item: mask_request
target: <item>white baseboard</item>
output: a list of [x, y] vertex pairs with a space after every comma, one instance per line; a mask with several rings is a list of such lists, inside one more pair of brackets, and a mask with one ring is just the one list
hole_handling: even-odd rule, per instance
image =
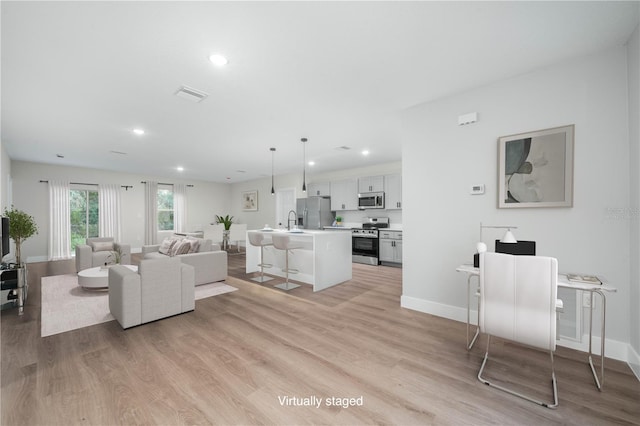
[[[463, 322], [467, 322], [467, 309], [460, 307], [442, 304], [418, 298], [402, 295], [401, 298], [401, 307], [457, 321]], [[633, 349], [629, 343], [614, 340], [607, 338], [605, 344], [606, 357], [626, 362], [630, 367], [640, 381], [640, 356]], [[584, 352], [588, 352], [588, 335], [584, 335], [581, 342], [561, 338], [557, 343], [558, 345]], [[592, 352], [597, 355], [600, 355], [600, 337], [594, 336], [592, 340]], [[477, 324], [477, 311], [473, 309], [470, 313], [470, 323]]]
[[628, 347], [628, 359], [629, 359], [628, 363], [632, 371], [633, 371], [635, 375], [638, 379], [640, 382], [640, 355], [634, 349], [630, 344]]

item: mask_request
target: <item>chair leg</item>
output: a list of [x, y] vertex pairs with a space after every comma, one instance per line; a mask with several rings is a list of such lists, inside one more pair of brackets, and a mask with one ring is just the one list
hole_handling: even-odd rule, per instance
[[285, 267], [283, 270], [285, 273], [286, 279], [285, 283], [277, 285], [273, 287], [279, 288], [286, 291], [299, 287], [299, 285], [297, 284], [291, 284], [289, 281], [289, 271], [293, 271], [297, 272], [297, 270], [293, 270], [289, 268], [289, 251], [291, 250], [285, 250]]
[[551, 376], [552, 380], [553, 402], [549, 403], [543, 402], [505, 387], [495, 384], [482, 377], [482, 374], [489, 356], [490, 334], [487, 337], [487, 347], [483, 362], [477, 376], [480, 382], [503, 391], [550, 409], [556, 408], [558, 405], [558, 400], [557, 385], [554, 366], [553, 352], [550, 350], [551, 364]]
[[258, 266], [260, 266], [261, 270], [261, 275], [258, 277], [252, 278], [252, 280], [257, 282], [262, 283], [269, 281], [273, 279], [272, 277], [265, 277], [264, 274], [264, 267], [272, 268], [272, 264], [268, 264], [264, 263], [264, 247], [260, 245], [261, 260]]

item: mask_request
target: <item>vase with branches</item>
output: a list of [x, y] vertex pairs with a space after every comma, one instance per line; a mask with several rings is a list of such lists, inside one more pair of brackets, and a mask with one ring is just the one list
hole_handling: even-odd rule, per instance
[[15, 244], [16, 264], [21, 266], [21, 244], [28, 238], [38, 233], [38, 227], [33, 217], [22, 211], [16, 209], [13, 205], [10, 210], [4, 209], [4, 216], [9, 219], [9, 237], [14, 240]]

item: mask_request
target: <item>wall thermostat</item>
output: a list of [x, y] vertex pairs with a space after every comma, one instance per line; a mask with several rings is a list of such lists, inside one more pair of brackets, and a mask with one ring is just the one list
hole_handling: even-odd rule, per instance
[[484, 194], [485, 190], [485, 185], [483, 184], [480, 184], [476, 185], [472, 185], [470, 190], [470, 194], [473, 195], [479, 195]]

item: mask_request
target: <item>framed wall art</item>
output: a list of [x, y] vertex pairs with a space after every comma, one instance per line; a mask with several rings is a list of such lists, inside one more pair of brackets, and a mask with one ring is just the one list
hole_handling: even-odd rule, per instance
[[242, 192], [242, 211], [258, 211], [258, 190], [253, 190], [249, 191]]
[[499, 152], [498, 191], [498, 208], [562, 207], [573, 207], [573, 164], [574, 142], [574, 125], [560, 127], [501, 137], [498, 141]]

